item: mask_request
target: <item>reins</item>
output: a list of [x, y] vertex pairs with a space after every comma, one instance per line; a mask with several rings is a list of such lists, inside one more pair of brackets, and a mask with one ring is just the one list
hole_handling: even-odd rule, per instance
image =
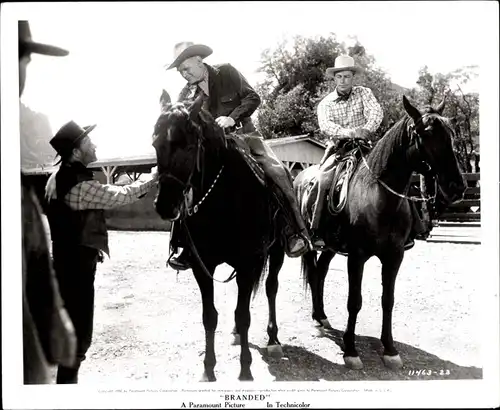
[[182, 223], [185, 229], [187, 240], [192, 252], [204, 274], [208, 277], [214, 281], [221, 283], [228, 283], [236, 277], [236, 268], [226, 280], [222, 281], [215, 279], [209, 272], [201, 258], [193, 241], [188, 227], [186, 223]]
[[[359, 150], [364, 164], [372, 176], [374, 176], [378, 183], [379, 183], [387, 190], [393, 194], [401, 198], [409, 200], [415, 202], [426, 202], [435, 199], [436, 195], [432, 196], [425, 196], [421, 191], [422, 197], [414, 197], [399, 193], [387, 185], [386, 183], [376, 176], [370, 168], [368, 164], [361, 148], [361, 146]], [[405, 193], [408, 191], [410, 183], [409, 182], [405, 189]], [[415, 130], [411, 130], [416, 134], [418, 135]], [[359, 147], [359, 142], [356, 142]], [[417, 143], [417, 149], [419, 148]]]

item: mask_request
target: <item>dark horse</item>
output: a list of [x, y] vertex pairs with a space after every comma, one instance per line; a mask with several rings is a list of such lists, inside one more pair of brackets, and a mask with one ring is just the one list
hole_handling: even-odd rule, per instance
[[214, 347], [214, 337], [217, 325], [218, 314], [214, 304], [214, 291], [213, 274], [218, 265], [226, 263], [235, 269], [238, 288], [238, 298], [235, 314], [235, 326], [233, 333], [241, 345], [241, 365], [240, 380], [253, 380], [250, 368], [252, 360], [248, 338], [248, 331], [250, 324], [250, 303], [252, 292], [257, 289], [269, 261], [266, 289], [269, 306], [269, 320], [267, 329], [269, 337], [268, 351], [279, 356], [283, 353], [277, 337], [276, 311], [275, 304], [278, 285], [278, 274], [284, 259], [284, 247], [282, 238], [275, 234], [275, 207], [269, 190], [260, 183], [237, 150], [229, 147], [229, 141], [209, 113], [201, 109], [202, 99], [197, 99], [189, 108], [182, 103], [171, 104], [169, 95], [164, 92], [162, 112], [155, 125], [153, 145], [156, 151], [159, 177], [159, 189], [155, 204], [157, 212], [164, 220], [177, 221], [187, 243], [195, 257], [192, 269], [201, 292], [206, 343], [203, 380], [216, 381], [214, 370], [216, 362]]
[[[384, 363], [391, 368], [401, 368], [402, 361], [393, 343], [392, 326], [395, 280], [404, 256], [404, 244], [410, 232], [411, 215], [407, 193], [413, 172], [430, 173], [435, 175], [440, 191], [450, 204], [461, 200], [466, 189], [452, 146], [453, 132], [448, 120], [441, 116], [445, 100], [437, 108], [426, 107], [422, 113], [403, 96], [403, 103], [407, 114], [392, 127], [376, 144], [369, 154], [360, 159], [350, 181], [345, 208], [336, 218], [326, 211], [321, 221], [327, 233], [334, 231], [336, 226], [340, 226], [340, 241], [326, 236], [327, 250], [323, 251], [316, 262], [316, 251], [305, 254], [302, 259], [305, 280], [309, 283], [312, 296], [312, 319], [321, 331], [328, 332], [332, 330], [324, 311], [323, 296], [325, 279], [331, 260], [340, 249], [347, 253], [349, 291], [347, 306], [349, 317], [343, 338], [344, 346], [344, 359], [346, 366], [357, 369], [363, 368], [355, 344], [355, 328], [357, 317], [362, 305], [361, 285], [365, 261], [376, 255], [382, 263], [382, 299], [383, 317], [381, 339], [384, 349]], [[298, 197], [301, 201], [317, 171], [317, 166], [302, 171], [293, 182]]]

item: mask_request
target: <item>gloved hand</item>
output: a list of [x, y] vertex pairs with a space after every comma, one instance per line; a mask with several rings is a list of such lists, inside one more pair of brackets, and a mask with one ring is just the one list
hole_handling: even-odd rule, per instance
[[233, 118], [225, 116], [220, 116], [215, 120], [216, 122], [221, 128], [226, 129], [224, 128], [229, 128], [235, 125], [235, 122]]
[[363, 128], [359, 128], [357, 129], [356, 129], [354, 138], [358, 139], [369, 140], [371, 139], [371, 132]]

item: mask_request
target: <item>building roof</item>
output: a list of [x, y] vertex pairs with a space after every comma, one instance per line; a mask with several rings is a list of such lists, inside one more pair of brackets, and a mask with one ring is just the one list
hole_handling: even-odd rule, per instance
[[157, 161], [156, 155], [152, 153], [153, 154], [147, 154], [131, 156], [123, 157], [109, 158], [99, 159], [93, 163], [89, 164], [88, 168], [100, 168], [104, 166], [123, 166], [146, 165], [155, 165]]
[[[157, 162], [155, 153], [148, 154], [136, 155], [124, 157], [106, 158], [100, 159], [88, 165], [88, 168], [93, 169], [98, 169], [109, 166], [130, 167], [137, 167], [143, 165], [156, 165]], [[325, 144], [318, 140], [306, 134], [307, 135], [302, 135], [264, 140], [270, 147], [279, 146], [305, 141], [313, 144], [324, 149], [326, 148]], [[41, 166], [41, 167], [26, 169], [22, 169], [25, 173], [33, 175], [40, 174], [50, 174], [59, 167], [55, 166]]]
[[325, 149], [326, 145], [322, 142], [314, 138], [309, 136], [307, 133], [303, 135], [285, 137], [270, 139], [265, 139], [266, 143], [270, 146], [276, 146], [293, 143], [303, 141], [307, 141], [313, 144]]

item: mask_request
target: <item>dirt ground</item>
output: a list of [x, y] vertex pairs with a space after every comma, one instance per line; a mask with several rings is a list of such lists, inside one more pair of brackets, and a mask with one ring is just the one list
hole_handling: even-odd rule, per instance
[[[300, 274], [300, 260], [287, 258], [279, 277], [280, 285], [277, 300], [279, 335], [286, 356], [280, 360], [268, 357], [265, 350], [268, 308], [264, 285], [260, 289], [252, 302], [250, 337], [253, 360], [252, 371], [256, 381], [416, 380], [431, 379], [475, 379], [483, 377], [479, 337], [480, 289], [476, 262], [480, 255], [480, 245], [419, 242], [407, 253], [397, 279], [393, 320], [393, 334], [405, 366], [400, 371], [392, 371], [385, 368], [381, 360], [381, 345], [378, 339], [381, 331], [381, 285], [379, 260], [373, 257], [366, 265], [363, 283], [363, 305], [356, 328], [357, 342], [364, 369], [359, 371], [348, 370], [344, 365], [339, 343], [347, 320], [347, 288], [346, 257], [338, 256], [332, 261], [325, 288], [325, 310], [335, 331], [331, 337], [318, 337], [312, 328], [310, 294], [305, 292]], [[98, 266], [96, 281], [95, 324], [93, 342], [80, 373], [80, 384], [95, 385], [117, 384], [126, 381], [149, 381], [168, 384], [197, 382], [202, 374], [204, 342], [200, 293], [191, 271], [177, 273], [164, 265], [168, 255], [169, 232], [126, 232], [110, 231], [111, 258]], [[228, 284], [215, 283], [215, 304], [220, 316], [216, 335], [217, 375], [219, 382], [234, 381], [238, 378], [240, 347], [230, 345], [237, 286], [235, 281]], [[216, 272], [216, 278], [224, 280], [232, 270], [224, 264]], [[426, 374], [415, 375], [418, 370]]]

